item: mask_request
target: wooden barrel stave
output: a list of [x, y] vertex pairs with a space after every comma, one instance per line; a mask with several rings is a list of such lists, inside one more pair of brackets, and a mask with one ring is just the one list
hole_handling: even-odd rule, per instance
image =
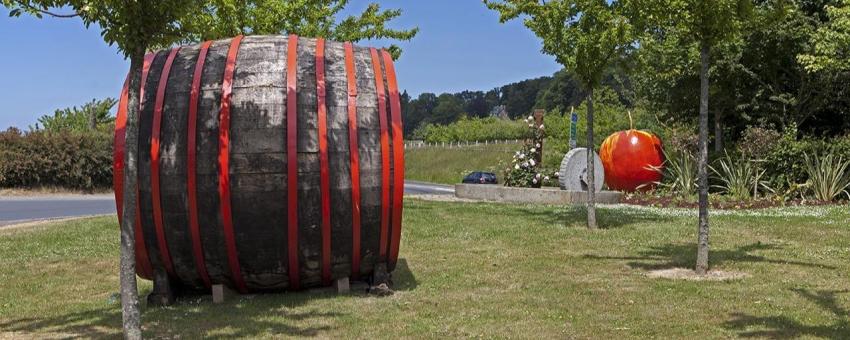
[[160, 134], [161, 144], [160, 177], [161, 205], [163, 213], [163, 223], [175, 272], [183, 280], [200, 286], [201, 280], [196, 270], [192, 251], [188, 217], [187, 159], [188, 140], [186, 130], [188, 115], [192, 75], [199, 50], [199, 46], [190, 46], [179, 49], [169, 73], [162, 111], [162, 121]]
[[196, 144], [196, 154], [197, 160], [196, 169], [198, 218], [206, 269], [212, 282], [233, 284], [229, 277], [230, 269], [228, 263], [220, 211], [220, 201], [218, 193], [218, 150], [219, 112], [221, 104], [221, 94], [225, 61], [230, 43], [230, 39], [215, 41], [210, 45], [202, 72], [196, 126], [197, 131]]
[[231, 163], [230, 167], [232, 218], [242, 277], [249, 286], [264, 289], [284, 288], [288, 275], [286, 247], [280, 247], [287, 244], [286, 233], [287, 192], [286, 135], [286, 58], [287, 44], [264, 41], [253, 37], [246, 37], [242, 41], [234, 70], [231, 117], [231, 160], [243, 156], [258, 160], [269, 171], [260, 172]]
[[141, 215], [140, 219], [147, 248], [149, 255], [149, 259], [155, 272], [160, 269], [164, 270], [164, 264], [160, 255], [159, 247], [154, 224], [151, 200], [151, 181], [150, 172], [151, 160], [150, 156], [151, 134], [153, 123], [153, 114], [158, 82], [169, 51], [159, 51], [151, 63], [144, 89], [141, 97], [142, 105], [139, 120], [138, 170], [139, 174], [138, 182], [139, 188], [139, 203]]

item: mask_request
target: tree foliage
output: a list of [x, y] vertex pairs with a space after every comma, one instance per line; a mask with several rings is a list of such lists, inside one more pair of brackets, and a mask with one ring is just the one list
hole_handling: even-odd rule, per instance
[[[323, 37], [331, 40], [356, 42], [366, 39], [389, 39], [401, 41], [408, 41], [415, 37], [419, 28], [405, 29], [391, 29], [387, 24], [401, 15], [401, 9], [382, 10], [378, 3], [370, 3], [362, 13], [337, 20], [338, 15], [349, 4], [349, 0], [308, 0], [290, 1], [268, 0], [213, 0], [208, 2], [194, 15], [185, 18], [181, 23], [191, 31], [190, 41], [214, 40], [244, 34], [275, 34], [288, 33], [311, 37]], [[393, 44], [387, 48], [396, 59], [401, 54], [401, 48]]]
[[826, 72], [846, 72], [850, 71], [850, 0], [843, 0], [836, 4], [825, 6], [825, 10], [829, 19], [828, 23], [818, 28], [817, 32], [813, 36], [813, 45], [811, 51], [804, 53], [799, 56], [799, 60], [805, 67], [808, 71], [815, 72], [825, 71]]
[[[793, 128], [804, 134], [842, 135], [850, 126], [850, 72], [808, 72], [797, 56], [809, 52], [818, 29], [830, 22], [822, 1], [762, 1], [756, 3], [750, 16], [740, 24], [741, 31], [729, 39], [715, 45], [712, 52], [714, 62], [709, 72], [712, 78], [710, 115], [719, 117], [721, 124], [721, 135], [732, 141], [736, 141], [749, 126], [759, 126], [782, 130]], [[696, 44], [688, 44], [669, 28], [659, 39], [643, 39], [635, 60], [637, 66], [633, 75], [636, 95], [644, 106], [666, 120], [694, 124], [699, 110], [693, 103], [697, 102], [699, 90], [698, 52]]]
[[[288, 1], [266, 0], [214, 0], [210, 1], [190, 0], [146, 1], [92, 0], [0, 0], [6, 7], [11, 8], [10, 15], [19, 16], [23, 13], [29, 13], [39, 17], [46, 15], [56, 16], [57, 9], [69, 8], [70, 13], [58, 16], [79, 17], [87, 27], [96, 22], [102, 29], [104, 40], [110, 44], [117, 44], [120, 50], [126, 54], [135, 46], [142, 44], [151, 49], [164, 48], [179, 42], [189, 43], [207, 40], [227, 38], [241, 34], [277, 34], [288, 33], [311, 37], [322, 37], [333, 40], [354, 42], [366, 39], [387, 39], [403, 41], [411, 40], [418, 32], [418, 28], [396, 29], [388, 27], [388, 23], [402, 14], [400, 9], [382, 10], [379, 4], [371, 2], [362, 13], [345, 17], [339, 20], [337, 16], [349, 4], [349, 0], [310, 0]], [[396, 59], [402, 51], [398, 46], [392, 45], [388, 48]]]
[[622, 1], [590, 0], [558, 0], [544, 1], [510, 0], [499, 1], [485, 0], [485, 4], [490, 8], [499, 12], [501, 22], [522, 18], [525, 25], [542, 40], [544, 53], [554, 56], [558, 62], [574, 73], [584, 86], [589, 89], [600, 83], [605, 72], [612, 63], [627, 53], [633, 46], [632, 27], [625, 15], [625, 8]]
[[44, 115], [38, 118], [38, 123], [33, 130], [38, 130], [43, 129], [50, 132], [69, 131], [81, 132], [91, 130], [90, 124], [94, 121], [96, 129], [110, 129], [115, 119], [110, 112], [117, 102], [114, 98], [107, 98], [103, 100], [98, 100], [94, 99], [78, 109], [76, 106], [68, 108], [56, 110], [52, 115]]

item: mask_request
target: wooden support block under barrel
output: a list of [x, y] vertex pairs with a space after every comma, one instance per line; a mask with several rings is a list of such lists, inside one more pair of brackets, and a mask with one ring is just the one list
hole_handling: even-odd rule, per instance
[[221, 284], [214, 284], [211, 289], [212, 291], [212, 297], [213, 303], [217, 304], [222, 303], [231, 297], [236, 294], [236, 293], [226, 286]]
[[335, 280], [333, 286], [337, 293], [342, 294], [349, 293], [350, 291], [350, 284], [348, 276], [343, 278], [340, 278]]

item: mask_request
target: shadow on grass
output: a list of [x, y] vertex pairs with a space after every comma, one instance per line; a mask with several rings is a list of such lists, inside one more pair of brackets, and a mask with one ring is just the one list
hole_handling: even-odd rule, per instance
[[[332, 329], [333, 320], [347, 314], [339, 311], [322, 311], [306, 305], [317, 300], [339, 298], [335, 292], [305, 292], [237, 296], [220, 304], [212, 304], [210, 295], [182, 296], [175, 305], [167, 308], [143, 308], [143, 326], [147, 336], [166, 337], [184, 333], [204, 334], [209, 332], [228, 337], [261, 337], [268, 334], [299, 337], [312, 337]], [[115, 337], [121, 334], [121, 314], [120, 305], [115, 304], [106, 307], [51, 317], [24, 318], [0, 322], [0, 331], [20, 333], [25, 337], [43, 337], [51, 333], [63, 338], [85, 337], [90, 338], [100, 338]], [[419, 285], [405, 258], [399, 260], [393, 273], [394, 289], [398, 291], [412, 291]], [[365, 292], [354, 292], [350, 298], [366, 297]], [[305, 307], [298, 310], [292, 310], [299, 307]]]
[[50, 337], [73, 338], [83, 336], [91, 338], [98, 338], [115, 337], [121, 333], [121, 320], [120, 307], [113, 308], [102, 308], [52, 317], [42, 318], [25, 318], [0, 322], [0, 331], [22, 333], [22, 337], [36, 337], [28, 334], [39, 333], [43, 337], [48, 337], [46, 333], [56, 334]]
[[408, 263], [406, 259], [399, 259], [395, 268], [392, 273], [393, 289], [397, 291], [412, 291], [418, 287], [418, 282], [415, 277], [413, 273], [410, 269]]
[[[536, 219], [545, 224], [565, 224], [568, 226], [574, 226], [586, 227], [587, 219], [587, 207], [576, 205], [554, 208], [549, 207], [544, 209], [518, 206], [514, 209], [506, 209], [498, 213], [507, 216], [516, 216], [531, 219]], [[615, 229], [624, 227], [635, 224], [655, 222], [660, 223], [672, 221], [676, 217], [665, 216], [654, 214], [644, 213], [626, 209], [614, 209], [597, 207], [596, 211], [597, 223], [598, 227], [602, 229]]]
[[[822, 308], [834, 314], [836, 321], [828, 325], [808, 325], [796, 319], [785, 316], [771, 316], [765, 317], [736, 313], [731, 314], [732, 319], [723, 324], [726, 329], [737, 331], [739, 337], [753, 337], [777, 339], [787, 339], [805, 337], [816, 337], [832, 339], [850, 339], [850, 310], [844, 309], [837, 301], [837, 294], [848, 294], [847, 290], [838, 291], [834, 290], [823, 290], [813, 291], [802, 289], [791, 289], [798, 295], [818, 305]], [[759, 330], [751, 330], [755, 328]]]
[[[629, 260], [628, 265], [633, 268], [648, 270], [664, 269], [677, 267], [686, 268], [692, 267], [696, 260], [697, 244], [689, 244], [670, 244], [652, 247], [646, 250], [639, 252], [637, 256], [626, 256], [622, 257], [610, 256], [600, 256], [588, 254], [582, 257], [589, 259], [610, 260]], [[836, 269], [832, 266], [815, 263], [767, 258], [763, 256], [752, 254], [752, 252], [763, 250], [781, 249], [775, 245], [757, 242], [732, 249], [712, 249], [709, 256], [711, 265], [716, 266], [728, 262], [770, 263], [774, 264], [791, 265], [829, 269]]]

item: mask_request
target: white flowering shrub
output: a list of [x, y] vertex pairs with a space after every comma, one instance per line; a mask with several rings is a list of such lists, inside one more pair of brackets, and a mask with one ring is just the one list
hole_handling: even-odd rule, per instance
[[504, 186], [521, 187], [531, 187], [538, 188], [544, 185], [548, 186], [557, 185], [558, 171], [545, 170], [538, 160], [542, 158], [541, 147], [546, 134], [544, 123], [536, 127], [533, 117], [530, 116], [523, 121], [528, 125], [530, 137], [523, 143], [521, 150], [516, 151], [510, 164], [505, 170], [504, 181]]

